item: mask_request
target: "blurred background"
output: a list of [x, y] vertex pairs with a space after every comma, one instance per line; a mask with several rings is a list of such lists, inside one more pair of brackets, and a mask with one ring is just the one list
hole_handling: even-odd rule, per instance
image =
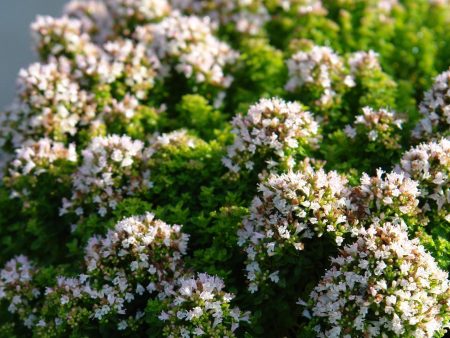
[[36, 56], [32, 49], [29, 26], [38, 14], [55, 16], [61, 14], [64, 4], [67, 2], [63, 0], [0, 0], [0, 111], [11, 102], [14, 94], [15, 86], [15, 80], [19, 69], [37, 60]]

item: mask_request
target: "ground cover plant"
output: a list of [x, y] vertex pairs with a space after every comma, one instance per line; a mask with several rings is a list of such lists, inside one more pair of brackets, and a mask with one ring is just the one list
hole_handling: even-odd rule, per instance
[[450, 184], [450, 3], [442, 0], [73, 0], [65, 6], [61, 17], [40, 16], [30, 25], [38, 61], [18, 72], [16, 99], [0, 113], [0, 337], [443, 337], [450, 325]]

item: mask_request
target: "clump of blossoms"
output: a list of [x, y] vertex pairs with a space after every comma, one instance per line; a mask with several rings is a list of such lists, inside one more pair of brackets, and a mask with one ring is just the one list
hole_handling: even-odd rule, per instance
[[129, 123], [133, 118], [139, 114], [140, 104], [139, 100], [133, 95], [127, 94], [120, 100], [112, 99], [110, 103], [104, 107], [103, 112], [103, 119], [107, 125], [115, 124], [115, 122], [124, 123], [124, 124]]
[[404, 173], [419, 183], [420, 193], [420, 197], [424, 199], [425, 203], [422, 207], [423, 211], [428, 212], [432, 211], [435, 212], [450, 223], [450, 192], [449, 188], [450, 178], [450, 140], [442, 138], [440, 141], [425, 143], [411, 149], [404, 154], [396, 170]]
[[[108, 85], [112, 85], [113, 96], [117, 98], [121, 97], [126, 93], [132, 94], [141, 100], [147, 98], [148, 91], [153, 88], [156, 76], [160, 69], [160, 62], [153, 52], [143, 45], [127, 39], [115, 39], [104, 43], [101, 47], [90, 42], [88, 33], [81, 33], [81, 21], [64, 17], [63, 18], [54, 20], [66, 21], [71, 22], [79, 28], [79, 31], [72, 34], [76, 35], [85, 36], [85, 43], [75, 52], [71, 51], [76, 47], [61, 47], [59, 53], [52, 52], [51, 55], [64, 55], [70, 57], [73, 76], [79, 83], [85, 87], [92, 87], [92, 84]], [[54, 39], [58, 38], [63, 41], [71, 38], [65, 36], [65, 30], [60, 29], [53, 31]], [[51, 41], [48, 41], [52, 47], [56, 44]], [[37, 44], [45, 44], [47, 41], [41, 41]], [[44, 37], [49, 36], [43, 33]], [[40, 26], [44, 26], [43, 22]], [[42, 27], [40, 29], [46, 31]], [[69, 45], [68, 41], [65, 45]]]
[[128, 35], [133, 32], [133, 29], [137, 26], [156, 21], [170, 14], [171, 8], [169, 2], [166, 0], [104, 0], [107, 7], [114, 20], [115, 28], [122, 34]]
[[317, 15], [322, 15], [326, 13], [326, 10], [323, 5], [321, 0], [276, 0], [277, 5], [285, 11], [293, 12], [298, 15], [308, 15], [312, 14]]
[[102, 49], [90, 54], [84, 55], [77, 55], [74, 61], [75, 69], [73, 76], [82, 84], [88, 87], [93, 84], [98, 85], [102, 89], [107, 90], [111, 93], [113, 104], [107, 100], [103, 103], [110, 106], [119, 101], [124, 100], [124, 97], [131, 96], [141, 101], [148, 99], [149, 92], [154, 86], [157, 80], [165, 72], [161, 68], [161, 64], [152, 50], [147, 49], [145, 45], [133, 41], [129, 39], [117, 39], [105, 43], [102, 47]]
[[48, 16], [38, 16], [36, 20], [31, 26], [35, 47], [39, 55], [45, 60], [51, 57], [65, 56], [69, 57], [73, 57], [78, 54], [90, 54], [98, 48], [92, 42], [88, 33], [82, 31], [82, 21], [64, 16], [60, 18], [56, 18]]
[[[138, 321], [141, 325], [145, 304], [142, 300], [150, 298], [164, 292], [164, 286], [170, 284], [183, 273], [182, 255], [186, 254], [188, 235], [181, 232], [181, 225], [169, 225], [162, 221], [154, 218], [154, 214], [148, 213], [144, 215], [127, 218], [117, 223], [114, 229], [109, 230], [105, 236], [95, 236], [90, 239], [86, 248], [85, 263], [88, 271], [75, 278], [58, 277], [57, 286], [47, 289], [43, 321], [52, 326], [56, 316], [56, 330], [67, 329], [66, 325], [73, 327], [81, 325], [83, 320], [95, 319], [104, 322], [111, 321], [116, 324], [119, 331], [132, 327], [136, 328]], [[56, 314], [52, 310], [52, 306], [58, 309]], [[61, 328], [57, 326], [65, 324]]]
[[96, 137], [82, 153], [83, 161], [81, 165], [73, 176], [73, 193], [70, 200], [64, 199], [60, 214], [65, 214], [71, 211], [80, 216], [93, 207], [100, 216], [105, 216], [109, 211], [114, 210], [119, 202], [126, 197], [144, 193], [153, 185], [149, 179], [150, 173], [147, 167], [147, 159], [143, 142], [134, 140], [127, 136], [110, 135], [106, 137]]
[[126, 92], [131, 93], [141, 100], [146, 99], [149, 90], [153, 88], [160, 67], [160, 63], [157, 57], [142, 44], [136, 43], [130, 40], [118, 40], [109, 42], [104, 45], [104, 49], [108, 59], [115, 74], [116, 79], [119, 79], [124, 84]]
[[314, 46], [308, 51], [301, 51], [293, 55], [287, 62], [289, 76], [289, 80], [285, 86], [286, 91], [297, 93], [307, 93], [311, 98], [319, 107], [324, 108], [331, 107], [333, 104], [338, 102], [338, 94], [344, 87], [352, 87], [355, 85], [354, 80], [351, 76], [347, 74], [342, 60], [330, 47]]
[[197, 336], [204, 337], [235, 337], [235, 331], [239, 326], [241, 322], [249, 322], [249, 313], [243, 313], [237, 308], [231, 308], [230, 301], [234, 298], [233, 294], [228, 293], [223, 290], [225, 286], [223, 280], [218, 277], [200, 273], [196, 276], [190, 277], [183, 277], [177, 280], [172, 289], [166, 291], [169, 295], [168, 301], [166, 305], [167, 309], [161, 312], [158, 318], [164, 322], [164, 326], [163, 333], [164, 337], [193, 337]]
[[31, 175], [39, 175], [49, 170], [53, 166], [55, 162], [60, 160], [72, 162], [77, 162], [77, 155], [74, 144], [70, 144], [68, 148], [62, 143], [53, 141], [47, 138], [43, 138], [35, 142], [30, 142], [26, 143], [21, 147], [16, 150], [16, 156], [10, 165], [9, 172], [10, 177], [14, 179], [19, 177]]
[[[181, 225], [169, 225], [162, 221], [154, 218], [154, 214], [148, 213], [142, 216], [128, 218], [118, 223], [113, 230], [108, 231], [105, 237], [92, 237], [86, 248], [85, 262], [87, 267], [87, 273], [90, 277], [92, 284], [94, 280], [110, 281], [106, 287], [115, 289], [118, 307], [116, 309], [120, 315], [122, 307], [120, 303], [129, 302], [147, 292], [151, 294], [162, 290], [162, 281], [169, 281], [179, 276], [183, 270], [182, 255], [186, 254], [188, 235], [181, 232]], [[100, 302], [94, 310], [94, 318], [100, 319], [105, 315], [105, 311]], [[109, 297], [107, 292], [103, 297]]]
[[77, 133], [79, 128], [85, 126], [95, 118], [96, 105], [93, 101], [93, 95], [80, 88], [79, 84], [73, 81], [70, 76], [70, 65], [65, 59], [61, 58], [45, 64], [36, 63], [31, 65], [28, 69], [22, 69], [19, 74], [17, 85], [18, 97], [16, 102], [1, 120], [1, 144], [10, 140], [15, 147], [21, 146], [24, 141], [30, 139], [36, 140], [45, 137], [50, 137], [58, 141], [65, 141], [69, 136], [73, 136]]
[[450, 75], [450, 71], [446, 71], [437, 76], [431, 89], [425, 93], [424, 98], [419, 107], [421, 113], [423, 117], [419, 122], [413, 132], [413, 136], [419, 139], [428, 139], [439, 138], [439, 136], [449, 136], [450, 124], [450, 89], [449, 85]]
[[447, 273], [439, 269], [434, 259], [419, 243], [418, 239], [409, 240], [407, 232], [407, 228], [403, 221], [398, 219], [391, 222], [376, 220], [366, 229], [361, 228], [355, 243], [344, 247], [338, 257], [332, 259], [332, 266], [325, 274], [310, 296], [310, 302], [315, 328], [319, 337], [379, 337], [383, 336], [410, 337], [432, 337], [449, 324], [450, 289]]
[[247, 255], [246, 268], [250, 292], [258, 290], [258, 285], [269, 279], [274, 282], [278, 282], [278, 273], [270, 262], [276, 257], [303, 250], [305, 246], [305, 240], [321, 236], [325, 234], [331, 235], [339, 246], [343, 243], [344, 236], [350, 229], [346, 214], [350, 203], [349, 196], [350, 190], [347, 184], [347, 180], [334, 171], [326, 173], [323, 169], [315, 170], [311, 167], [305, 166], [304, 171], [284, 173], [280, 175], [272, 174], [258, 186], [259, 194], [253, 199], [250, 209], [250, 215], [243, 220], [243, 226], [238, 232], [239, 239], [238, 244], [243, 247]]
[[[85, 261], [88, 274], [112, 281], [117, 269], [125, 269], [127, 278], [156, 283], [171, 276], [178, 276], [181, 264], [181, 256], [186, 253], [188, 236], [181, 232], [181, 225], [169, 225], [161, 220], [155, 219], [153, 214], [147, 213], [146, 215], [127, 218], [117, 223], [114, 229], [109, 230], [105, 237], [94, 237], [90, 239], [86, 249]], [[156, 284], [150, 288], [156, 290]]]
[[[34, 142], [28, 142], [16, 150], [16, 155], [9, 165], [8, 174], [5, 183], [14, 189], [17, 189], [20, 181], [27, 180], [26, 188], [30, 188], [34, 187], [38, 176], [46, 172], [52, 171], [58, 168], [63, 162], [68, 163], [77, 163], [77, 155], [74, 144], [70, 144], [67, 148], [63, 143], [55, 142], [48, 138], [44, 138]], [[13, 190], [13, 196], [19, 195], [26, 195], [27, 191], [24, 190], [18, 191]]]
[[[305, 149], [315, 149], [320, 139], [319, 126], [309, 111], [305, 111], [297, 102], [287, 102], [277, 98], [263, 99], [250, 107], [246, 116], [239, 115], [235, 116], [232, 122], [235, 138], [234, 142], [227, 150], [227, 156], [223, 158], [224, 165], [232, 171], [236, 173], [243, 169], [252, 170], [256, 160], [270, 160], [279, 161], [288, 167], [292, 167], [295, 153]], [[277, 166], [276, 162], [270, 166]]]
[[362, 71], [367, 71], [380, 70], [381, 68], [378, 58], [379, 54], [371, 50], [367, 52], [364, 51], [360, 51], [350, 54], [348, 61], [349, 67], [350, 65], [350, 70], [351, 74], [355, 76], [357, 74]]
[[344, 130], [346, 135], [356, 143], [365, 145], [369, 151], [378, 151], [381, 145], [381, 149], [393, 150], [401, 148], [401, 132], [403, 120], [399, 119], [396, 113], [387, 109], [378, 109], [376, 110], [370, 107], [364, 107], [362, 110], [362, 114], [357, 116], [354, 122], [353, 126], [347, 125]]
[[180, 130], [176, 130], [169, 133], [157, 134], [159, 133], [154, 134], [149, 140], [149, 146], [146, 151], [147, 156], [150, 158], [156, 153], [162, 149], [169, 146], [176, 147], [176, 148], [183, 147], [194, 148], [200, 143], [200, 139], [194, 137], [188, 134], [187, 130], [182, 129]]
[[399, 1], [397, 0], [379, 0], [373, 2], [367, 1], [368, 5], [369, 5], [369, 9], [375, 13], [378, 12], [378, 19], [383, 23], [388, 23], [392, 22], [392, 15], [391, 15], [394, 8], [400, 5]]
[[418, 182], [411, 179], [403, 173], [398, 173], [394, 172], [386, 173], [382, 170], [378, 168], [376, 176], [371, 177], [365, 173], [361, 176], [360, 185], [352, 189], [351, 197], [353, 210], [351, 214], [351, 222], [359, 223], [361, 219], [376, 217], [382, 218], [393, 217], [403, 217], [407, 218], [411, 221], [416, 221], [420, 213], [418, 196], [420, 196], [420, 192], [418, 188]]
[[81, 32], [88, 34], [94, 42], [103, 42], [111, 33], [112, 20], [111, 19], [105, 3], [95, 0], [73, 0], [65, 5], [63, 13], [69, 18], [78, 20], [81, 24]]
[[235, 0], [231, 1], [223, 0], [209, 0], [205, 1], [199, 0], [172, 0], [173, 6], [187, 13], [211, 18], [217, 27], [225, 25], [232, 24], [237, 32], [253, 35], [260, 33], [261, 29], [269, 19], [269, 14], [266, 8], [263, 4], [261, 0]]
[[225, 68], [231, 65], [237, 60], [238, 54], [230, 46], [225, 43], [220, 41], [213, 35], [211, 21], [206, 17], [202, 18], [195, 16], [183, 16], [178, 12], [174, 11], [167, 17], [158, 23], [139, 27], [136, 32], [137, 39], [145, 44], [167, 65], [172, 66], [174, 71], [184, 75], [187, 79], [191, 79], [196, 85], [205, 84], [221, 88], [228, 88], [233, 79], [231, 75], [227, 74]]
[[16, 315], [23, 321], [25, 326], [29, 326], [31, 324], [34, 302], [40, 295], [40, 291], [34, 286], [33, 279], [37, 271], [33, 264], [25, 256], [21, 255], [22, 256], [17, 256], [7, 262], [2, 270], [0, 270], [0, 304], [4, 303], [8, 304], [7, 308], [8, 312]]
[[[106, 306], [112, 306], [109, 302], [89, 284], [88, 275], [82, 275], [74, 277], [68, 277], [58, 276], [56, 279], [56, 284], [46, 288], [42, 301], [42, 305], [37, 314], [33, 316], [30, 327], [37, 336], [56, 337], [67, 335], [70, 328], [80, 328], [83, 324], [86, 325], [91, 315], [91, 309], [96, 302], [104, 301]], [[111, 290], [104, 290], [109, 292], [111, 300], [115, 299], [115, 293]]]

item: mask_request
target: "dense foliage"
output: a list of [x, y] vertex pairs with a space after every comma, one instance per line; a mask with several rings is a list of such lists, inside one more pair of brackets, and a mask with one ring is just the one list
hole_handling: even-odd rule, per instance
[[30, 26], [39, 61], [19, 71], [16, 98], [0, 115], [0, 337], [443, 337], [450, 326], [450, 75], [450, 2], [441, 0], [71, 0], [60, 18], [41, 16]]

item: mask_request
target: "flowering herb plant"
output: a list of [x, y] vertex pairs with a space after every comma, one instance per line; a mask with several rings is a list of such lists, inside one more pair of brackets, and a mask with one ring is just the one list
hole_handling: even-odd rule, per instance
[[444, 337], [450, 326], [450, 131], [450, 2], [440, 0], [70, 0], [59, 17], [39, 16], [30, 27], [39, 60], [19, 71], [15, 100], [0, 113], [0, 337], [407, 337]]

